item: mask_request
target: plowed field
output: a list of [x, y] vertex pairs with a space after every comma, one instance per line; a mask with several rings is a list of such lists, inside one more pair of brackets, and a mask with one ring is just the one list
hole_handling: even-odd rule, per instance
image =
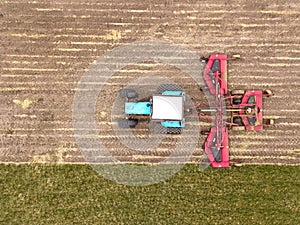
[[[0, 1], [0, 162], [36, 162], [85, 163], [74, 139], [72, 121], [73, 100], [77, 84], [88, 67], [98, 57], [121, 45], [139, 40], [157, 39], [166, 40], [182, 45], [200, 56], [218, 52], [230, 54], [239, 53], [242, 58], [229, 63], [228, 81], [230, 89], [271, 89], [276, 95], [264, 102], [264, 115], [276, 118], [276, 125], [261, 132], [244, 132], [230, 131], [230, 151], [232, 160], [250, 164], [300, 164], [300, 158], [300, 24], [300, 2], [296, 0], [257, 1], [233, 0], [195, 1], [151, 0], [147, 1], [131, 0], [43, 0], [39, 1], [19, 0]], [[165, 65], [159, 65], [148, 63], [124, 68], [115, 75], [105, 84], [99, 100], [104, 107], [98, 109], [96, 117], [103, 126], [99, 130], [104, 143], [116, 157], [125, 161], [157, 161], [167, 156], [176, 143], [176, 136], [168, 137], [155, 153], [135, 153], [125, 148], [111, 130], [111, 106], [116, 98], [118, 90], [135, 79], [146, 75], [157, 74], [181, 84], [192, 97], [202, 99], [201, 94], [197, 87], [190, 79], [175, 68]], [[201, 137], [192, 161], [199, 161], [200, 149], [205, 137]], [[134, 135], [146, 135], [145, 128], [141, 125]], [[201, 122], [202, 126], [208, 126], [206, 122]]]

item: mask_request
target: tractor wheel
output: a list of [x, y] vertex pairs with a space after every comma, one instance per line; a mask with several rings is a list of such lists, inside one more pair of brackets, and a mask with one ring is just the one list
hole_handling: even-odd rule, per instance
[[233, 123], [238, 124], [240, 126], [242, 126], [243, 125], [242, 120], [242, 118], [240, 117], [234, 117], [233, 119]]
[[243, 90], [232, 90], [231, 93], [231, 95], [244, 95], [245, 91]]
[[138, 120], [134, 119], [120, 119], [118, 122], [119, 127], [122, 128], [133, 128], [138, 124]]
[[171, 128], [165, 127], [160, 124], [158, 124], [157, 128], [156, 126], [157, 133], [164, 134], [181, 134], [181, 128]]
[[157, 92], [159, 93], [163, 93], [165, 91], [183, 91], [183, 89], [181, 88], [182, 87], [176, 84], [161, 84], [161, 85], [157, 87]]
[[232, 130], [235, 131], [244, 131], [247, 129], [243, 126], [232, 126]]
[[138, 94], [135, 90], [131, 89], [121, 89], [119, 92], [119, 96], [122, 98], [127, 98], [129, 99], [138, 98]]

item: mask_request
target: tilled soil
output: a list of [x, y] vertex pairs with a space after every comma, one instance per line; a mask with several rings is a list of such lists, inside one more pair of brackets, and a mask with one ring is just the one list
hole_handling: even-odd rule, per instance
[[[194, 0], [184, 1], [165, 0], [137, 1], [139, 0], [115, 1], [73, 0], [11, 1], [0, 2], [0, 66], [0, 162], [38, 162], [81, 163], [85, 161], [74, 139], [72, 120], [73, 100], [78, 82], [90, 65], [97, 57], [106, 53], [118, 46], [135, 41], [152, 39], [167, 40], [185, 47], [199, 56], [215, 53], [240, 54], [242, 59], [229, 62], [228, 80], [230, 89], [271, 89], [276, 96], [264, 100], [264, 116], [276, 118], [276, 125], [261, 132], [244, 132], [230, 131], [230, 152], [232, 160], [250, 164], [299, 164], [300, 160], [299, 88], [300, 74], [300, 2], [296, 0], [259, 1], [233, 0], [198, 1]], [[150, 62], [127, 66], [118, 72], [105, 83], [97, 101], [95, 117], [98, 125], [98, 131], [102, 142], [113, 156], [122, 161], [137, 162], [156, 162], [166, 159], [180, 141], [180, 136], [165, 136], [155, 150], [134, 151], [123, 144], [121, 139], [130, 140], [129, 136], [118, 137], [114, 131], [113, 107], [118, 97], [118, 90], [140, 78], [159, 76], [180, 84], [195, 103], [205, 102], [205, 97], [199, 90], [199, 86], [186, 74], [174, 67]], [[146, 120], [133, 131], [134, 136], [146, 140], [149, 136], [149, 125]], [[201, 146], [206, 138], [197, 134], [198, 141], [192, 161], [197, 163], [202, 155]], [[210, 123], [202, 121], [193, 123], [204, 129], [208, 128]], [[140, 90], [148, 89], [147, 84], [144, 89], [139, 86]]]

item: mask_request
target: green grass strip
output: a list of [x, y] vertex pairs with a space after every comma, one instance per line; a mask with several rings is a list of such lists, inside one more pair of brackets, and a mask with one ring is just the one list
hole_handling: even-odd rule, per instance
[[118, 184], [103, 178], [87, 165], [44, 165], [40, 164], [22, 165], [6, 165], [0, 164], [0, 176], [0, 224], [300, 224], [299, 194], [300, 190], [300, 166], [247, 166], [236, 168], [214, 170], [209, 168], [203, 172], [198, 172], [196, 165], [187, 165], [178, 173], [169, 180], [154, 185], [142, 187], [131, 187]]

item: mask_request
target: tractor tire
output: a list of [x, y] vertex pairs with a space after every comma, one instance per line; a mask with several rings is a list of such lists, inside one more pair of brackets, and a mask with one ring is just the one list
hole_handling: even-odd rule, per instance
[[231, 95], [244, 95], [245, 91], [243, 90], [232, 90], [231, 93]]
[[157, 133], [164, 134], [181, 134], [181, 128], [171, 128], [165, 127], [160, 124], [158, 124], [157, 129], [156, 127]]
[[167, 132], [168, 134], [172, 134], [176, 135], [181, 134], [181, 128], [167, 128]]
[[131, 89], [121, 89], [119, 92], [119, 97], [124, 98], [132, 99], [134, 98], [138, 98], [138, 94], [135, 90]]
[[134, 119], [120, 119], [118, 122], [119, 128], [136, 128], [134, 127], [138, 124], [138, 120]]
[[161, 84], [161, 85], [157, 87], [157, 92], [161, 94], [162, 93], [165, 91], [183, 91], [182, 87], [176, 84]]

